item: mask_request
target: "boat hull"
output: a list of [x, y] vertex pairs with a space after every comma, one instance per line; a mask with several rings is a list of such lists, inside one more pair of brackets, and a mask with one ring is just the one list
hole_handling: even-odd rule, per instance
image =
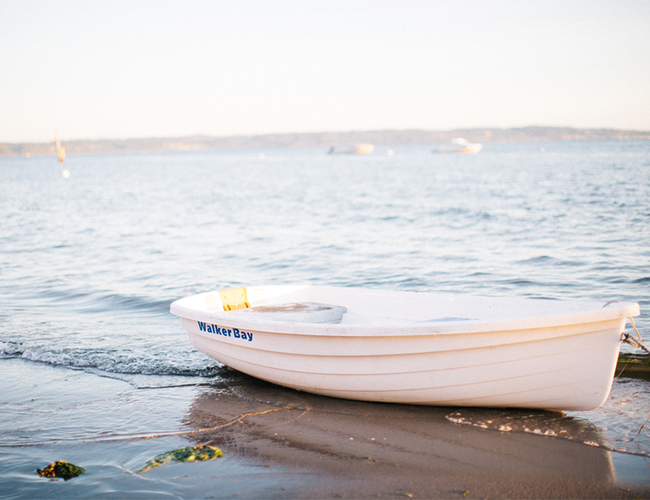
[[235, 315], [231, 318], [221, 312], [212, 315], [206, 311], [194, 316], [177, 310], [192, 343], [197, 349], [223, 364], [255, 377], [287, 387], [325, 396], [369, 401], [425, 405], [538, 408], [552, 410], [589, 410], [602, 405], [609, 396], [627, 314], [634, 315], [634, 304], [624, 311], [591, 320], [583, 313], [573, 322], [561, 324], [546, 317], [544, 321], [480, 321], [457, 318], [429, 324], [422, 322], [370, 325], [362, 323], [319, 324], [269, 322], [265, 324]]

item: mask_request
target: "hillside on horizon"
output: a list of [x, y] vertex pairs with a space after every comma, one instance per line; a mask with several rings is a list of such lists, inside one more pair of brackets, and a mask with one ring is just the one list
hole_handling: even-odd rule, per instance
[[[61, 140], [67, 154], [75, 155], [109, 153], [132, 153], [186, 151], [198, 151], [295, 147], [326, 147], [364, 143], [370, 143], [375, 145], [430, 144], [446, 143], [457, 137], [462, 137], [472, 142], [488, 143], [493, 142], [538, 142], [580, 140], [605, 140], [650, 139], [650, 131], [643, 131], [608, 129], [586, 129], [566, 127], [553, 127], [529, 126], [514, 128], [473, 128], [442, 131], [410, 130], [361, 131], [304, 133], [293, 133], [216, 137], [201, 135], [171, 138], [100, 139], [94, 140]], [[56, 154], [55, 141], [44, 143], [0, 143], [0, 156], [43, 156]]]

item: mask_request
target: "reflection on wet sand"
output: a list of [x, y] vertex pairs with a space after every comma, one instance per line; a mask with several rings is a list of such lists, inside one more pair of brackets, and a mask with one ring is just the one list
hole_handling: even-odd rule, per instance
[[[185, 423], [191, 430], [216, 429], [191, 435], [192, 441], [221, 447], [227, 452], [251, 458], [256, 461], [302, 471], [310, 477], [305, 496], [332, 494], [343, 488], [347, 496], [371, 496], [389, 494], [421, 496], [449, 495], [540, 497], [591, 497], [626, 498], [633, 492], [617, 484], [610, 452], [602, 448], [603, 439], [596, 427], [560, 413], [539, 411], [425, 407], [356, 402], [323, 397], [286, 389], [233, 372], [226, 372], [221, 386], [206, 388], [191, 404]], [[334, 484], [326, 479], [336, 477]]]

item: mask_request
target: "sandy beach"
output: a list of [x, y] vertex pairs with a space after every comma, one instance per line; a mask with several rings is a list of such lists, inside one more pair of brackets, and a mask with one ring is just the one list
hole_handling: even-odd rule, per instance
[[[0, 359], [2, 392], [2, 498], [467, 498], [650, 498], [650, 486], [647, 482], [648, 458], [604, 450], [598, 428], [559, 413], [532, 411], [418, 407], [357, 402], [315, 396], [274, 386], [226, 369], [218, 384], [147, 387], [141, 377], [136, 384], [80, 371], [17, 359]], [[171, 450], [200, 444], [217, 446], [225, 452], [224, 458], [200, 463], [170, 463], [144, 473], [136, 472], [155, 456]], [[58, 459], [86, 468], [85, 474], [67, 481], [42, 478], [35, 472]]]

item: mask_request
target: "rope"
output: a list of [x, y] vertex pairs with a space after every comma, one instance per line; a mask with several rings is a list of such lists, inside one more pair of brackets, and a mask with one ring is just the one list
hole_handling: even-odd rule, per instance
[[626, 333], [624, 333], [623, 332], [621, 341], [625, 342], [634, 347], [639, 348], [646, 352], [648, 354], [650, 354], [650, 349], [649, 349], [642, 343], [633, 338], [632, 336]]
[[[264, 411], [246, 413], [242, 414], [226, 423], [217, 425], [213, 427], [189, 431], [174, 432], [143, 436], [134, 437], [133, 440], [138, 440], [158, 438], [165, 437], [186, 435], [202, 433], [214, 431], [228, 427], [240, 422], [247, 417], [261, 415], [286, 410], [296, 409], [292, 404], [281, 408], [277, 408]], [[300, 415], [299, 419], [304, 415]]]
[[630, 319], [632, 326], [636, 334], [640, 342], [642, 340], [640, 335], [635, 325], [634, 321], [632, 317], [628, 318]]
[[632, 317], [629, 317], [634, 330], [639, 340], [637, 340], [627, 333], [623, 332], [621, 336], [621, 341], [625, 342], [634, 347], [639, 348], [646, 352], [648, 354], [650, 354], [650, 350], [643, 343], [641, 337], [635, 325]]
[[[632, 317], [630, 317], [631, 324], [638, 338], [638, 341], [630, 335], [626, 333], [622, 334], [621, 340], [633, 346], [641, 349], [650, 355], [650, 351], [642, 342], [641, 337], [635, 325], [634, 321]], [[648, 417], [639, 429], [637, 433], [637, 438], [643, 429], [650, 419], [650, 414]], [[620, 372], [622, 373], [624, 369]]]

